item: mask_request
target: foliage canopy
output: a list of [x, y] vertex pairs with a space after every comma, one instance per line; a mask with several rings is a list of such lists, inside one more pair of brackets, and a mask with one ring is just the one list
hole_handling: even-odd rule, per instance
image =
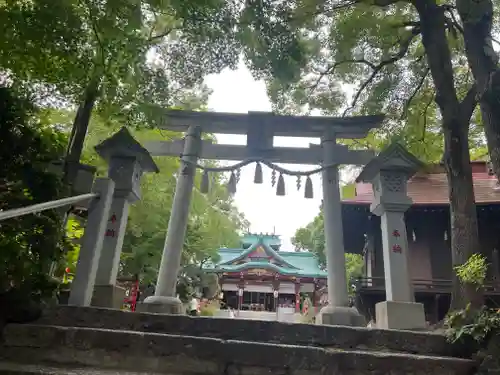
[[[297, 251], [307, 250], [315, 254], [318, 258], [321, 267], [326, 267], [325, 245], [324, 224], [324, 219], [323, 212], [321, 211], [307, 226], [298, 229], [292, 239], [292, 243], [295, 247]], [[362, 276], [363, 268], [363, 256], [356, 254], [345, 253], [346, 265], [346, 273], [349, 290], [351, 287], [351, 281], [357, 277]]]

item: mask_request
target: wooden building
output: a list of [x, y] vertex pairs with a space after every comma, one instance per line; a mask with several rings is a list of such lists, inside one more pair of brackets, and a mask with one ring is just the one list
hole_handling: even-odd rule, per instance
[[[416, 302], [422, 302], [425, 306], [427, 320], [432, 323], [442, 319], [447, 312], [450, 302], [451, 281], [454, 274], [452, 263], [450, 243], [450, 219], [447, 180], [443, 166], [437, 165], [430, 171], [418, 173], [408, 183], [408, 194], [414, 202], [405, 215], [409, 247], [409, 266], [414, 288]], [[385, 300], [384, 273], [380, 224], [380, 218], [370, 213], [370, 205], [373, 198], [371, 185], [361, 183], [356, 185], [355, 197], [343, 200], [344, 243], [346, 252], [363, 254], [365, 262], [364, 276], [356, 281], [356, 306], [369, 319], [373, 319], [375, 303]], [[500, 301], [500, 289], [496, 283], [500, 279], [499, 268], [500, 264], [498, 252], [500, 248], [500, 190], [496, 184], [496, 178], [489, 173], [487, 162], [472, 162], [474, 186], [479, 224], [479, 234], [481, 246], [478, 251], [487, 257], [489, 264], [486, 293], [487, 301]]]
[[219, 280], [225, 306], [238, 310], [275, 311], [280, 308], [296, 312], [300, 311], [300, 295], [305, 293], [310, 295], [312, 301], [319, 302], [319, 295], [317, 291], [326, 285], [327, 273], [319, 267], [318, 261], [314, 254], [309, 252], [302, 252], [280, 251], [281, 243], [279, 236], [270, 234], [246, 234], [242, 239], [241, 248], [233, 249], [224, 248], [219, 250], [220, 259], [217, 264], [208, 264], [204, 266], [205, 271], [215, 273], [219, 276]]

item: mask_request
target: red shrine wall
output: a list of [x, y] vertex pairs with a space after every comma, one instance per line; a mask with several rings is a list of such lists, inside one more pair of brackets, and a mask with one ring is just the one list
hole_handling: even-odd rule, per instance
[[420, 240], [413, 241], [411, 234], [408, 239], [409, 243], [409, 251], [410, 273], [412, 279], [421, 279], [425, 280], [432, 279], [432, 274], [430, 254], [430, 249], [428, 245], [425, 241], [418, 241]]
[[[414, 238], [413, 231], [409, 230], [408, 233], [408, 244], [410, 272], [412, 279], [432, 279], [431, 250], [433, 247], [424, 236], [418, 237], [416, 232]], [[376, 235], [374, 239], [377, 242], [375, 246], [375, 259], [372, 263], [372, 277], [383, 277], [384, 275], [382, 245], [380, 239], [380, 235]]]

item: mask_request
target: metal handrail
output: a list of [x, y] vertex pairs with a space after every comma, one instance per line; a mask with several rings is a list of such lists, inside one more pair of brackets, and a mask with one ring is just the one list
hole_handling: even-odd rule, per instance
[[2, 221], [11, 218], [18, 217], [30, 214], [41, 212], [47, 210], [61, 207], [74, 204], [88, 199], [92, 199], [98, 197], [98, 193], [87, 193], [79, 195], [37, 204], [21, 208], [12, 209], [5, 211], [0, 211], [0, 221]]

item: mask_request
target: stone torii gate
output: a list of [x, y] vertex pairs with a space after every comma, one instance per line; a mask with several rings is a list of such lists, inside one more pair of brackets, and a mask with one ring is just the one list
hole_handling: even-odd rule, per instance
[[[241, 160], [249, 162], [305, 164], [310, 165], [321, 165], [327, 265], [329, 305], [322, 309], [318, 321], [323, 324], [362, 325], [363, 320], [356, 310], [348, 308], [348, 299], [344, 252], [338, 165], [346, 164], [365, 165], [375, 156], [371, 151], [349, 150], [346, 146], [335, 143], [337, 139], [357, 139], [366, 137], [370, 129], [379, 127], [383, 120], [383, 115], [342, 118], [303, 116], [282, 116], [264, 112], [250, 112], [246, 114], [183, 111], [175, 110], [167, 112], [165, 124], [160, 128], [187, 133], [185, 139], [172, 142], [151, 142], [145, 146], [153, 156], [181, 156], [181, 162], [171, 214], [155, 294], [144, 301], [141, 310], [163, 313], [182, 313], [182, 304], [176, 297], [176, 284], [180, 263], [197, 163], [198, 159]], [[213, 144], [210, 142], [201, 140], [201, 133], [247, 134], [247, 146]], [[273, 136], [302, 137], [321, 138], [321, 145], [311, 145], [307, 148], [273, 147]]]

